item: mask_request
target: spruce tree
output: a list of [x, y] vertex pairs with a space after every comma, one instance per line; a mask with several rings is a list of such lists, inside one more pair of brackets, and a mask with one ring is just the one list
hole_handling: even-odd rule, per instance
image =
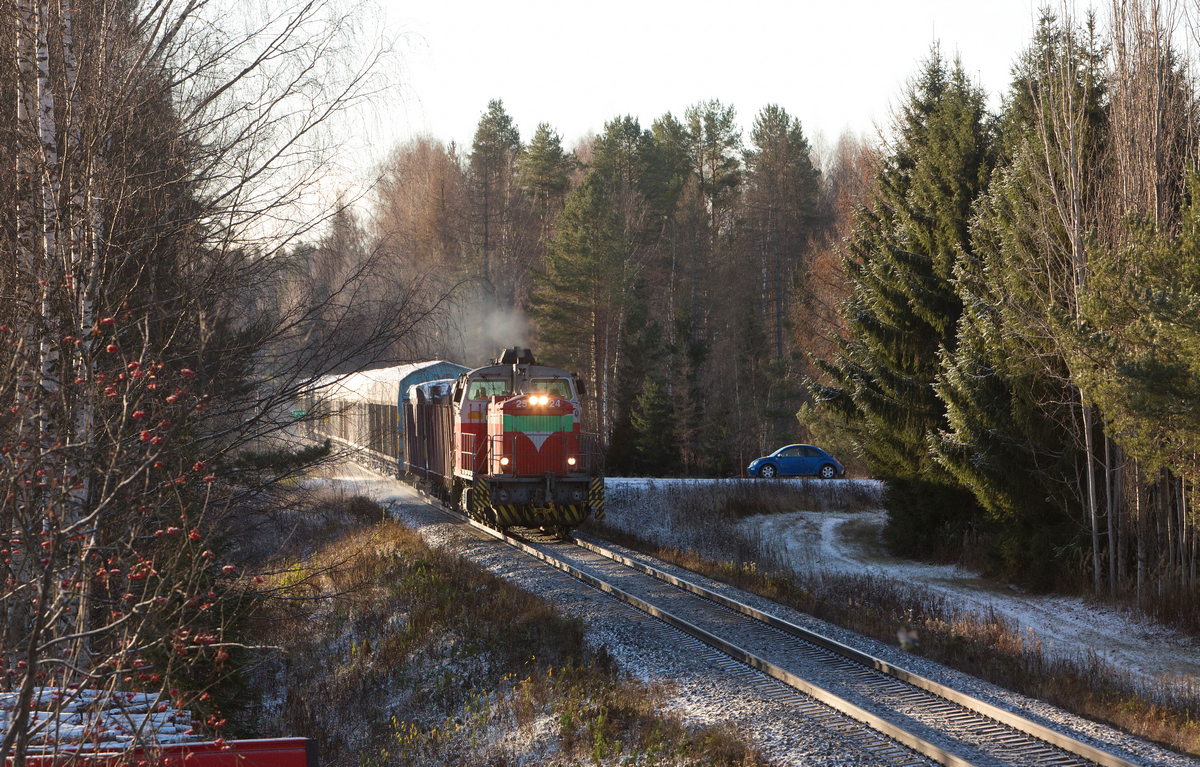
[[820, 363], [835, 383], [812, 388], [817, 397], [837, 409], [854, 425], [857, 441], [873, 475], [888, 482], [889, 538], [898, 549], [911, 553], [928, 553], [968, 522], [973, 504], [965, 491], [930, 456], [930, 436], [946, 427], [946, 409], [934, 390], [941, 350], [954, 350], [962, 305], [953, 287], [953, 268], [962, 254], [971, 252], [968, 230], [972, 204], [986, 187], [993, 162], [993, 141], [982, 91], [971, 84], [960, 63], [949, 67], [935, 48], [910, 91], [900, 117], [893, 153], [881, 165], [877, 189], [849, 241], [846, 264], [853, 292], [843, 310], [850, 332], [837, 359]]
[[[985, 513], [997, 566], [1035, 586], [1048, 587], [1054, 572], [1055, 552], [1063, 550], [1078, 530], [1080, 465], [1085, 465], [1082, 434], [1078, 434], [1080, 399], [1062, 343], [1062, 319], [1076, 316], [1071, 301], [1079, 233], [1066, 226], [1057, 205], [1066, 196], [1059, 190], [1073, 178], [1083, 178], [1082, 189], [1095, 189], [1088, 176], [1096, 170], [1082, 159], [1100, 156], [1103, 126], [1100, 56], [1080, 38], [1066, 33], [1054, 17], [1045, 15], [1032, 46], [1019, 62], [1002, 126], [1002, 162], [979, 205], [968, 256], [958, 263], [958, 289], [965, 308], [958, 329], [958, 342], [944, 353], [937, 391], [947, 409], [948, 425], [934, 443], [933, 458], [974, 495]], [[1072, 104], [1078, 144], [1065, 156], [1052, 141], [1054, 110]], [[1096, 200], [1084, 195], [1077, 208], [1081, 224], [1095, 223]]]
[[638, 398], [638, 407], [632, 418], [636, 436], [635, 441], [636, 469], [639, 474], [647, 476], [668, 476], [678, 473], [682, 463], [682, 454], [676, 430], [676, 417], [674, 407], [661, 380], [656, 377], [649, 377], [645, 381], [641, 394]]

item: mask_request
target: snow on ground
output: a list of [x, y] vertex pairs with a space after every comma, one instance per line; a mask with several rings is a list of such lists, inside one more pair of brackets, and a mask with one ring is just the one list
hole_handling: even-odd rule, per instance
[[[963, 568], [904, 560], [888, 556], [878, 539], [887, 515], [882, 511], [850, 513], [800, 511], [796, 513], [753, 517], [743, 520], [742, 525], [767, 545], [782, 546], [797, 567], [858, 572], [866, 571], [930, 589], [961, 610], [982, 613], [992, 610], [1018, 624], [1022, 631], [1031, 631], [1049, 647], [1067, 653], [1095, 652], [1118, 668], [1166, 683], [1200, 685], [1200, 641], [1169, 629], [1139, 620], [1127, 612], [1081, 598], [1030, 594], [1014, 587], [990, 582]], [[329, 473], [327, 480], [353, 483], [360, 491], [384, 502], [419, 497], [409, 486], [346, 463]], [[671, 536], [670, 522], [660, 515], [618, 517], [624, 512], [610, 505], [608, 523], [657, 539]], [[677, 485], [694, 487], [714, 480], [608, 479], [609, 489], [662, 489]]]
[[[1093, 650], [1119, 668], [1163, 684], [1200, 683], [1200, 642], [1136, 620], [1127, 614], [1077, 598], [1033, 595], [1008, 586], [990, 583], [961, 568], [908, 561], [888, 556], [879, 542], [885, 512], [799, 512], [747, 518], [740, 523], [763, 547], [782, 546], [790, 561], [803, 568], [874, 573], [928, 588], [962, 610], [993, 611], [1014, 621], [1063, 653], [1075, 654]], [[775, 758], [787, 763], [843, 764], [829, 752], [828, 733], [805, 732], [794, 737], [779, 734], [796, 731], [786, 712], [764, 702], [733, 693], [689, 667], [667, 672], [683, 688], [671, 706], [693, 720], [719, 720], [732, 716]], [[1091, 723], [889, 647], [825, 624], [815, 630], [914, 670], [1045, 722], [1065, 723], [1079, 737], [1091, 734], [1131, 753], [1145, 749], [1146, 764], [1197, 764]], [[427, 499], [407, 485], [348, 464], [332, 469], [325, 477], [308, 481], [310, 485], [364, 494], [388, 506], [407, 522], [416, 522], [429, 543], [461, 547], [452, 526], [418, 521]], [[661, 542], [686, 535], [661, 513], [662, 493], [655, 492], [678, 481], [609, 479], [608, 523]], [[671, 665], [667, 658], [647, 656], [644, 644], [646, 623], [632, 630], [609, 618], [601, 619], [594, 602], [581, 610], [591, 640], [604, 643], [627, 669], [644, 678]], [[566, 585], [548, 590], [510, 557], [498, 557], [486, 567], [546, 595], [575, 615]], [[822, 623], [781, 607], [781, 617], [801, 623]], [[714, 670], [725, 662], [705, 660], [702, 664]], [[755, 605], [754, 596], [739, 594], [737, 598]], [[748, 711], [730, 711], [734, 699]], [[677, 484], [695, 487], [705, 481], [684, 481]], [[467, 555], [481, 557], [478, 549]], [[713, 583], [718, 590], [730, 588]]]
[[[1017, 624], [1022, 632], [1031, 632], [1049, 649], [1071, 655], [1094, 652], [1116, 667], [1144, 679], [1152, 679], [1165, 684], [1200, 686], [1200, 641], [1164, 627], [1142, 621], [1127, 612], [1083, 598], [1030, 594], [1016, 587], [990, 582], [961, 567], [923, 563], [888, 556], [879, 539], [887, 514], [881, 510], [852, 513], [799, 510], [794, 513], [751, 517], [740, 522], [743, 532], [760, 541], [760, 547], [780, 550], [797, 570], [866, 572], [928, 589], [945, 599], [950, 608], [983, 614], [991, 610]], [[609, 524], [658, 540], [669, 539], [674, 532], [660, 514], [641, 515], [631, 509], [615, 509], [610, 500]], [[643, 492], [681, 485], [696, 486], [697, 480], [609, 480], [610, 487]]]
[[[428, 499], [401, 482], [381, 478], [353, 466], [338, 468], [305, 484], [314, 489], [329, 488], [367, 495], [384, 504], [395, 518], [417, 530], [430, 545], [445, 547], [467, 557], [493, 573], [555, 603], [567, 615], [581, 619], [589, 643], [606, 649], [624, 671], [652, 685], [665, 685], [663, 706], [692, 724], [732, 723], [777, 764], [801, 764], [813, 767], [875, 767], [884, 763], [845, 735], [803, 715], [795, 706], [771, 697], [761, 683], [761, 674], [725, 657], [672, 628], [531, 558], [513, 556], [511, 551], [450, 522], [429, 505]], [[503, 735], [501, 750], [510, 764], [537, 764], [557, 761], [543, 759], [545, 745], [535, 732], [515, 730]], [[601, 762], [606, 765], [627, 763], [619, 753]]]
[[1200, 642], [1175, 631], [1137, 620], [1128, 613], [1083, 598], [1029, 594], [1014, 587], [984, 581], [977, 574], [958, 567], [922, 563], [889, 557], [879, 543], [879, 534], [887, 518], [883, 511], [848, 514], [799, 511], [793, 514], [752, 517], [741, 523], [761, 539], [785, 547], [791, 561], [817, 569], [868, 572], [929, 589], [945, 599], [953, 608], [984, 614], [990, 609], [1019, 625], [1021, 632], [1030, 631], [1052, 650], [1070, 653], [1094, 652], [1117, 667], [1137, 675], [1181, 684], [1200, 682]]

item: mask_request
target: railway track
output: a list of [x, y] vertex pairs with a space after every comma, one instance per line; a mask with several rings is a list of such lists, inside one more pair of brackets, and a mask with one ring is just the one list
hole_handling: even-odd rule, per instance
[[901, 668], [698, 585], [614, 552], [595, 540], [577, 537], [564, 542], [536, 536], [521, 538], [495, 530], [443, 507], [444, 513], [678, 629], [697, 641], [763, 674], [755, 675], [770, 697], [786, 702], [894, 765], [942, 764], [957, 767], [983, 767], [993, 765], [1040, 765], [1134, 767], [1137, 763], [1107, 752], [1031, 720]]

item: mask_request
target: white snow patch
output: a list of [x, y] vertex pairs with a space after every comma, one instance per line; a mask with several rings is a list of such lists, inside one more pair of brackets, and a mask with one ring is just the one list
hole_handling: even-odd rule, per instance
[[1173, 685], [1200, 685], [1200, 642], [1177, 631], [1139, 620], [1136, 616], [1101, 603], [1076, 597], [1031, 594], [1014, 587], [990, 582], [961, 567], [923, 563], [889, 557], [876, 541], [886, 521], [885, 511], [850, 514], [807, 512], [747, 518], [741, 524], [744, 530], [758, 537], [765, 545], [783, 548], [792, 563], [820, 571], [868, 573], [924, 588], [945, 599], [950, 608], [984, 615], [991, 611], [1016, 623], [1022, 632], [1028, 632], [1050, 650], [1074, 654], [1093, 652], [1120, 670]]

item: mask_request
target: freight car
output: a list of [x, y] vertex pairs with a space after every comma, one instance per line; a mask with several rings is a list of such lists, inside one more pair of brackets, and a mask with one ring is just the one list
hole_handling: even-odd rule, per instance
[[562, 535], [591, 516], [600, 520], [604, 514], [603, 456], [598, 436], [581, 431], [579, 397], [583, 394], [580, 380], [560, 369], [539, 364], [527, 348], [506, 350], [493, 364], [466, 372], [456, 378], [411, 385], [404, 409], [405, 434], [405, 470], [416, 482], [477, 520], [503, 529], [512, 526], [539, 528]]
[[442, 360], [386, 367], [346, 374], [332, 374], [316, 379], [308, 388], [297, 415], [304, 418], [309, 438], [316, 440], [328, 439], [355, 452], [358, 458], [396, 476], [402, 476], [406, 434], [402, 418], [403, 402], [411, 385], [433, 380], [456, 376], [467, 371], [466, 367]]

